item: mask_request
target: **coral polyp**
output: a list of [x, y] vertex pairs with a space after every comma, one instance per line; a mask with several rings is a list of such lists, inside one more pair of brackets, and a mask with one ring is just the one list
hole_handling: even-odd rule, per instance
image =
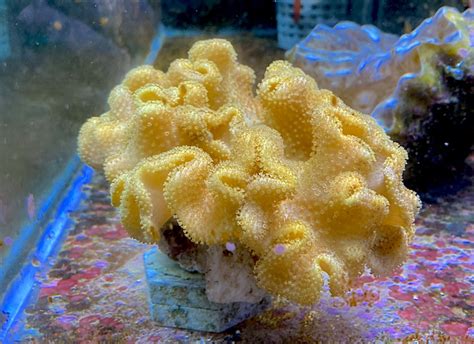
[[254, 79], [252, 69], [238, 63], [236, 53], [229, 42], [215, 39], [196, 43], [189, 52], [189, 58], [175, 61], [165, 74], [147, 66], [133, 70], [113, 92], [110, 111], [85, 123], [79, 135], [79, 153], [85, 162], [104, 170], [111, 185], [112, 204], [120, 209], [123, 224], [133, 238], [150, 243], [159, 243], [163, 227], [173, 216], [189, 239], [198, 245], [232, 245], [233, 250], [247, 250], [254, 258], [254, 273], [260, 288], [300, 304], [312, 304], [317, 301], [327, 273], [331, 292], [336, 295], [343, 293], [351, 280], [360, 275], [367, 265], [376, 274], [386, 273], [402, 263], [414, 234], [413, 222], [420, 205], [417, 195], [403, 186], [402, 175], [407, 157], [405, 150], [389, 138], [373, 119], [350, 108], [331, 92], [319, 89], [315, 80], [287, 62], [277, 61], [270, 65], [254, 96], [252, 90]]

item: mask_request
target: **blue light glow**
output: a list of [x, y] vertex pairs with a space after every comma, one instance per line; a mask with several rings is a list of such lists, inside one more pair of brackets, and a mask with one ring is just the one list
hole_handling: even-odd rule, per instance
[[47, 197], [41, 205], [38, 215], [38, 221], [23, 228], [20, 232], [20, 236], [15, 242], [5, 264], [0, 271], [0, 278], [5, 278], [8, 272], [16, 266], [20, 265], [19, 254], [25, 249], [27, 241], [32, 239], [32, 232], [42, 230], [41, 225], [48, 216], [52, 219], [47, 223], [33, 253], [29, 256], [18, 275], [9, 286], [0, 305], [0, 309], [6, 318], [0, 330], [0, 343], [7, 343], [14, 342], [20, 338], [22, 332], [15, 329], [28, 302], [35, 296], [36, 287], [39, 283], [36, 276], [48, 264], [48, 260], [55, 257], [62, 241], [66, 234], [70, 224], [69, 212], [76, 209], [80, 203], [82, 195], [82, 186], [90, 181], [93, 174], [91, 167], [82, 165], [76, 155], [69, 163], [61, 175], [53, 185]]

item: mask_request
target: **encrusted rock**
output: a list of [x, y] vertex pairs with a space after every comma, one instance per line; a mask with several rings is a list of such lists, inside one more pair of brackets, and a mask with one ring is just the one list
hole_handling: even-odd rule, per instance
[[237, 302], [258, 303], [264, 298], [266, 294], [262, 289], [258, 287], [255, 278], [253, 274], [254, 258], [246, 249], [239, 247], [233, 252], [230, 252], [223, 247], [218, 245], [209, 247], [207, 251], [207, 261], [206, 259], [207, 270], [205, 275], [206, 279], [206, 293], [210, 301], [221, 303]]

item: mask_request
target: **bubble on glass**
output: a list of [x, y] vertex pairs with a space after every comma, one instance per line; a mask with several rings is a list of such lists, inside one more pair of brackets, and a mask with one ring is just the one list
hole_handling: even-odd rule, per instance
[[33, 258], [31, 262], [32, 264], [32, 266], [37, 267], [38, 267], [42, 264], [41, 263], [38, 259], [34, 258]]
[[13, 243], [13, 239], [11, 237], [7, 236], [3, 239], [4, 244], [8, 246], [11, 246]]

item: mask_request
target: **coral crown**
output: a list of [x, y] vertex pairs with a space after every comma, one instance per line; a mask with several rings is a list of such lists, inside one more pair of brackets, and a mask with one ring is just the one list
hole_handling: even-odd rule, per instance
[[420, 205], [418, 197], [403, 185], [402, 176], [407, 156], [405, 150], [392, 141], [372, 119], [351, 109], [328, 90], [319, 90], [315, 81], [300, 70], [283, 61], [276, 61], [269, 66], [255, 96], [251, 93], [255, 75], [251, 69], [238, 63], [236, 53], [228, 41], [216, 39], [196, 43], [190, 50], [188, 59], [175, 60], [165, 74], [147, 65], [130, 71], [122, 83], [113, 90], [109, 99], [110, 110], [101, 116], [89, 119], [82, 128], [79, 137], [79, 153], [84, 161], [96, 168], [103, 168], [111, 186], [112, 204], [120, 208], [122, 222], [133, 238], [154, 244], [160, 239], [160, 229], [173, 215], [192, 241], [208, 245], [219, 245], [231, 241], [251, 251], [257, 257], [254, 271], [260, 286], [271, 293], [301, 304], [311, 304], [317, 301], [324, 282], [323, 273], [328, 274], [332, 294], [342, 294], [351, 279], [358, 276], [367, 265], [376, 273], [386, 273], [401, 263], [414, 232], [413, 222]]

